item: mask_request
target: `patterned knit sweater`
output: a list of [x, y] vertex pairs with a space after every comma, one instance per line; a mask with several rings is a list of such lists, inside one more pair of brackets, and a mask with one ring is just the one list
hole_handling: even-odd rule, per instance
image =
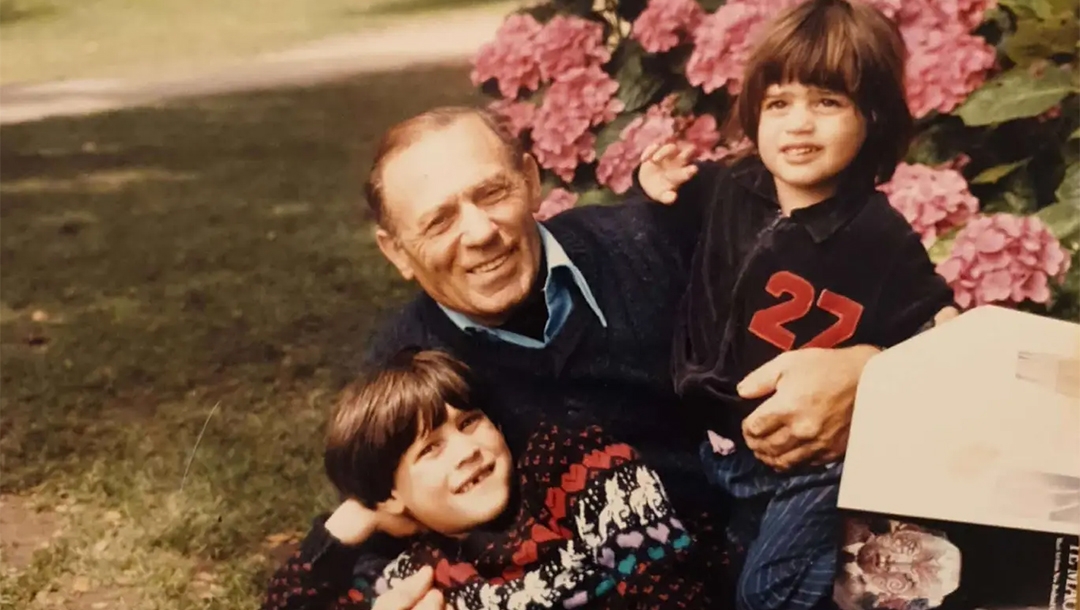
[[517, 501], [502, 527], [481, 529], [458, 541], [431, 534], [415, 537], [404, 552], [388, 563], [359, 562], [350, 575], [340, 573], [340, 566], [327, 565], [327, 559], [312, 557], [315, 546], [306, 541], [299, 554], [276, 574], [263, 609], [331, 608], [370, 608], [375, 596], [427, 564], [435, 569], [435, 583], [453, 609], [505, 608], [515, 610], [542, 608], [711, 608], [700, 581], [686, 575], [713, 571], [722, 560], [722, 550], [711, 528], [695, 541], [673, 511], [659, 480], [628, 445], [609, 440], [594, 426], [577, 433], [547, 425], [531, 437], [525, 451], [516, 461]]

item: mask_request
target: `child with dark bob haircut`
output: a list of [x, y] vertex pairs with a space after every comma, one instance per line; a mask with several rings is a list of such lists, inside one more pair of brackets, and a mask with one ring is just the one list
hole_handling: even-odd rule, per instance
[[815, 430], [782, 427], [774, 405], [761, 406], [763, 397], [738, 388], [741, 380], [789, 350], [862, 346], [891, 347], [955, 312], [952, 291], [936, 271], [918, 235], [876, 186], [890, 179], [907, 150], [913, 123], [904, 95], [905, 45], [894, 23], [870, 4], [840, 0], [808, 0], [783, 12], [767, 27], [745, 69], [744, 86], [736, 102], [736, 123], [753, 145], [751, 154], [723, 163], [687, 164], [688, 152], [670, 144], [645, 150], [637, 184], [655, 201], [702, 207], [703, 221], [674, 339], [673, 374], [675, 386], [702, 423], [702, 460], [709, 478], [734, 498], [734, 513], [727, 532], [733, 545], [745, 549], [736, 594], [739, 610], [807, 609], [830, 606], [836, 569], [841, 518], [836, 506], [842, 462], [776, 470], [755, 450], [785, 434], [808, 440], [818, 435]]
[[[607, 438], [599, 429], [567, 430], [540, 425], [519, 455], [513, 457], [500, 430], [485, 414], [486, 394], [465, 364], [440, 351], [406, 349], [344, 391], [328, 429], [325, 470], [346, 500], [321, 528], [317, 525], [288, 565], [278, 571], [263, 608], [369, 608], [377, 596], [403, 579], [429, 567], [434, 573], [434, 585], [450, 608], [696, 608], [709, 607], [702, 584], [686, 578], [688, 559], [699, 550], [673, 511], [660, 481], [629, 446]], [[409, 538], [405, 551], [388, 563], [357, 562], [343, 567], [349, 548], [363, 543], [378, 532]]]

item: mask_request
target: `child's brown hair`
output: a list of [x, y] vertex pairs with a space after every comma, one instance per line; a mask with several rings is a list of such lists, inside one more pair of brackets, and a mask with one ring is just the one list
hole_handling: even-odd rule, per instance
[[330, 480], [341, 493], [371, 507], [389, 498], [394, 486], [394, 476], [402, 457], [416, 439], [444, 423], [447, 418], [446, 404], [460, 410], [482, 409], [482, 401], [474, 378], [465, 364], [440, 351], [405, 348], [343, 390], [328, 427], [324, 465]]
[[905, 45], [897, 26], [877, 9], [867, 4], [842, 0], [810, 0], [785, 11], [768, 25], [746, 66], [742, 91], [736, 102], [734, 117], [740, 131], [756, 145], [762, 102], [769, 86], [794, 82], [842, 93], [851, 98], [867, 121], [867, 138], [854, 164], [861, 171], [871, 172], [879, 184], [888, 181], [907, 152], [913, 129], [913, 119], [906, 101], [904, 85]]

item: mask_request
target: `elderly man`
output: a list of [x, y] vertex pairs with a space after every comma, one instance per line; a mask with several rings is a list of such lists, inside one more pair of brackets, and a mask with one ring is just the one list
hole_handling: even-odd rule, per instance
[[[684, 289], [700, 211], [690, 200], [671, 207], [633, 198], [619, 205], [576, 208], [541, 224], [533, 219], [542, 195], [537, 164], [489, 113], [469, 108], [439, 108], [404, 121], [388, 130], [376, 154], [367, 189], [380, 249], [406, 280], [415, 280], [423, 290], [380, 334], [369, 353], [373, 360], [408, 344], [447, 350], [470, 365], [494, 390], [497, 411], [489, 415], [501, 424], [512, 448], [540, 417], [571, 426], [598, 422], [610, 435], [633, 445], [659, 473], [676, 508], [684, 514], [723, 508], [706, 483], [696, 453], [705, 431], [693, 428], [682, 415], [670, 376], [671, 339], [678, 301]], [[857, 379], [876, 347], [858, 346], [834, 350], [805, 350], [786, 353], [748, 376], [738, 389], [746, 397], [770, 396], [745, 425], [749, 445], [767, 463], [781, 469], [805, 462], [823, 463], [843, 455]], [[320, 518], [300, 551], [302, 564], [340, 562], [341, 588], [334, 597], [346, 595], [352, 563], [395, 551], [386, 539], [353, 548], [359, 520], [347, 503], [326, 521]], [[428, 580], [405, 583], [378, 599], [379, 610], [438, 608], [443, 604]], [[317, 607], [279, 593], [266, 607]]]

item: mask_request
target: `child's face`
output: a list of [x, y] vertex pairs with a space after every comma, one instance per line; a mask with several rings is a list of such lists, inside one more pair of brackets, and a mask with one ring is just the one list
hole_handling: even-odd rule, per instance
[[411, 517], [430, 530], [447, 535], [461, 534], [493, 520], [505, 509], [509, 499], [513, 462], [503, 435], [488, 418], [478, 411], [461, 411], [447, 405], [447, 419], [444, 424], [416, 440], [404, 454], [395, 473], [393, 496]]
[[763, 98], [758, 129], [758, 151], [763, 162], [776, 180], [778, 192], [795, 192], [823, 199], [835, 194], [839, 175], [854, 160], [866, 138], [865, 119], [852, 100], [845, 95], [796, 83], [787, 83], [782, 85], [774, 84], [767, 89]]

